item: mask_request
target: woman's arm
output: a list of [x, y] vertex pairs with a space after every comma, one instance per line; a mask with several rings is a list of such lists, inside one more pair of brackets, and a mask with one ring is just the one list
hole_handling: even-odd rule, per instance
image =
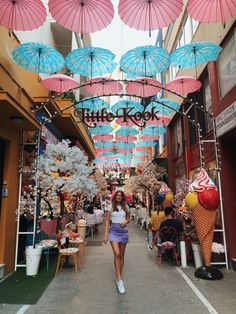
[[111, 213], [110, 211], [106, 211], [106, 218], [105, 223], [104, 234], [103, 239], [104, 243], [107, 243], [108, 241], [108, 236], [110, 224], [110, 217]]

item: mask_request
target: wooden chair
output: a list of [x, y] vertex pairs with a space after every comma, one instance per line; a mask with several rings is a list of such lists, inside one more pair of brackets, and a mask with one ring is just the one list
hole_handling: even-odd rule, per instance
[[59, 253], [57, 261], [57, 264], [55, 276], [58, 274], [59, 268], [61, 272], [66, 259], [67, 257], [68, 259], [71, 255], [73, 258], [73, 260], [75, 268], [76, 274], [78, 274], [78, 257], [79, 249], [74, 247], [72, 247], [64, 248], [61, 244], [61, 239], [59, 238], [57, 238], [58, 242], [58, 247]]
[[158, 250], [156, 258], [156, 262], [159, 263], [163, 262], [162, 261], [162, 256], [165, 252], [167, 250], [172, 250], [176, 261], [177, 266], [179, 266], [178, 256], [176, 243], [178, 234], [177, 233], [176, 229], [173, 227], [164, 227], [160, 229], [159, 234], [160, 237], [162, 242], [161, 243], [156, 246], [158, 246]]
[[84, 257], [84, 246], [85, 248], [84, 240], [82, 239], [75, 238], [70, 240], [70, 247], [74, 247], [79, 249], [78, 256], [78, 260], [80, 265], [83, 261]]

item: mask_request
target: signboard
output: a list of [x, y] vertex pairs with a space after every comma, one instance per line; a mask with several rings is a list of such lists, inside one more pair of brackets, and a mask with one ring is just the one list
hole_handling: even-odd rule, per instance
[[234, 103], [227, 108], [221, 113], [216, 117], [216, 128], [217, 136], [219, 137], [236, 127], [236, 100]]
[[[140, 127], [145, 127], [146, 125], [146, 121], [153, 120], [159, 120], [159, 117], [157, 115], [158, 111], [156, 111], [154, 107], [149, 113], [149, 111], [141, 112], [137, 112], [134, 114], [132, 114], [133, 108], [122, 108], [118, 109], [116, 113], [108, 112], [104, 108], [100, 111], [96, 112], [90, 110], [86, 108], [78, 108], [81, 113], [81, 120], [89, 127], [95, 127], [97, 126], [97, 122], [111, 122], [115, 119], [117, 118], [121, 118], [122, 119], [124, 123], [130, 121], [131, 121], [136, 125]], [[75, 109], [75, 116], [79, 116], [78, 115]]]

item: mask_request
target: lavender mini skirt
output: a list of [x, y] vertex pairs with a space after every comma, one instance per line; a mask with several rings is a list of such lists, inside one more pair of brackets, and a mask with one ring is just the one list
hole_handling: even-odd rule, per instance
[[128, 230], [127, 226], [123, 228], [122, 226], [121, 228], [121, 224], [117, 223], [113, 223], [110, 225], [109, 236], [109, 240], [112, 241], [120, 243], [127, 243], [128, 241]]

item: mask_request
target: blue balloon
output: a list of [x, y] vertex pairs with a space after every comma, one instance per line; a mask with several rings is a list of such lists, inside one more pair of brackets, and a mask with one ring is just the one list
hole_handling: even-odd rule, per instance
[[160, 206], [162, 204], [165, 198], [165, 195], [158, 193], [156, 197], [156, 201]]

